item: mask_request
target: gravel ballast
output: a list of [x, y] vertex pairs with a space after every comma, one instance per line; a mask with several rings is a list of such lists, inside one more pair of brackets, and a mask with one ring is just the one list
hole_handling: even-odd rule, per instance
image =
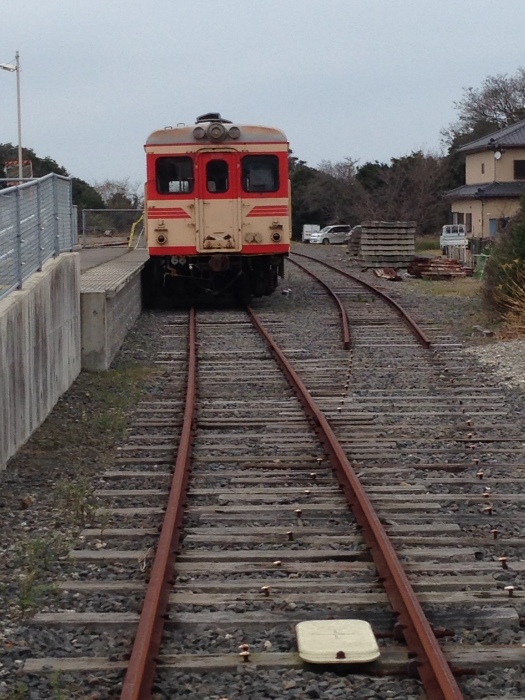
[[[49, 552], [49, 569], [39, 569], [40, 584], [52, 581], [57, 571], [67, 577], [68, 563], [63, 549], [79, 535], [79, 523], [66, 520], [57, 493], [62, 482], [82, 479], [98, 488], [103, 470], [111, 467], [125, 433], [127, 419], [139, 397], [151, 389], [162, 391], [163, 369], [151, 369], [158, 347], [157, 338], [163, 322], [161, 313], [145, 312], [134, 327], [108, 374], [83, 374], [60, 400], [51, 415], [1, 473], [0, 528], [2, 535], [2, 564], [0, 576], [0, 642], [3, 652], [0, 658], [0, 698], [26, 698], [69, 697], [49, 694], [52, 686], [36, 680], [26, 687], [27, 680], [15, 674], [22, 660], [34, 654], [36, 646], [67, 650], [79, 640], [73, 633], [63, 639], [28, 628], [26, 621], [34, 610], [46, 610], [53, 592], [23, 586], [34, 567], [30, 543], [40, 542]], [[475, 368], [481, 382], [500, 387], [515, 430], [524, 432], [525, 340], [499, 341], [480, 332], [480, 302], [476, 296], [451, 293], [440, 294], [426, 281], [381, 282], [371, 273], [350, 265], [343, 246], [315, 246], [297, 245], [296, 250], [329, 261], [380, 287], [411, 312], [417, 321], [436, 321], [465, 346], [457, 354], [458, 365]], [[250, 699], [267, 698], [379, 698], [374, 679], [363, 677], [339, 678], [334, 674], [301, 673], [290, 670], [259, 674], [241, 669], [236, 674], [203, 680], [198, 674], [178, 674], [177, 695], [158, 695], [162, 697]], [[287, 265], [287, 277], [273, 297], [254, 301], [253, 307], [262, 314], [276, 310], [285, 315], [298, 349], [313, 353], [317, 342], [322, 342], [320, 316], [326, 313], [326, 304], [320, 304], [321, 289], [312, 294], [315, 284], [291, 265]], [[493, 697], [521, 697], [520, 669], [505, 669], [492, 673], [490, 691]], [[412, 680], [396, 679], [386, 697], [409, 700], [418, 697]], [[486, 679], [473, 677], [462, 682], [472, 698], [488, 696]], [[105, 691], [90, 695], [70, 695], [93, 698], [117, 697], [107, 679]], [[90, 643], [94, 656], [103, 645], [103, 641], [93, 634]], [[217, 689], [215, 696], [206, 693], [213, 683]]]

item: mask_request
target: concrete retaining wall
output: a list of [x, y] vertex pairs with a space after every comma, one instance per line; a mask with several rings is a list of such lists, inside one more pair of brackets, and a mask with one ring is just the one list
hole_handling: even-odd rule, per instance
[[45, 263], [42, 271], [31, 276], [20, 291], [13, 292], [0, 302], [0, 469], [4, 468], [7, 462], [45, 419], [59, 398], [71, 385], [81, 370], [80, 273], [79, 257], [77, 253], [66, 254]]
[[141, 313], [141, 282], [140, 271], [143, 264], [135, 261], [135, 256], [130, 254], [114, 262], [107, 263], [87, 272], [82, 276], [81, 299], [82, 339], [82, 368], [92, 371], [103, 371], [107, 370], [129, 331]]

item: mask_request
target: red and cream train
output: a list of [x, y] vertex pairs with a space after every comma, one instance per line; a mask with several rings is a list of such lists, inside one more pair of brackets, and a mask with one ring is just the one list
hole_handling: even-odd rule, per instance
[[237, 124], [225, 120], [217, 113], [209, 113], [197, 118], [196, 125], [168, 128], [153, 132], [146, 141], [147, 179], [145, 190], [145, 227], [149, 258], [145, 271], [146, 294], [151, 299], [183, 299], [230, 294], [246, 298], [271, 294], [276, 288], [279, 276], [283, 277], [284, 259], [290, 248], [290, 196], [288, 172], [288, 142], [283, 132], [271, 127]]

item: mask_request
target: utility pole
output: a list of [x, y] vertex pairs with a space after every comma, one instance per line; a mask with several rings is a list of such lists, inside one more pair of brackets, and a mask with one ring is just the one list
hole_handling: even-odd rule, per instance
[[20, 184], [22, 184], [23, 177], [22, 144], [21, 112], [20, 78], [20, 64], [19, 53], [17, 50], [15, 57], [15, 64], [0, 64], [0, 68], [9, 72], [16, 72], [17, 84], [17, 115], [18, 137], [18, 169]]

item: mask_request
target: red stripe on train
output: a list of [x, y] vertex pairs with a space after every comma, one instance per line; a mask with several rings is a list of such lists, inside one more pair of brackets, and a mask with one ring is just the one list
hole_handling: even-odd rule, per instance
[[150, 256], [184, 256], [197, 255], [197, 250], [195, 246], [165, 246], [161, 247], [150, 247], [149, 252]]
[[287, 243], [283, 244], [257, 244], [253, 245], [245, 244], [243, 247], [243, 254], [287, 254], [290, 249], [290, 245]]
[[148, 209], [147, 215], [149, 219], [159, 219], [182, 218], [192, 218], [184, 209], [180, 208], [163, 208], [161, 209]]
[[275, 205], [273, 206], [255, 206], [247, 215], [247, 217], [258, 216], [288, 216], [288, 207], [284, 205]]
[[149, 252], [150, 256], [182, 256], [215, 254], [220, 253], [228, 255], [265, 254], [283, 254], [288, 253], [290, 248], [289, 244], [257, 244], [253, 245], [245, 244], [242, 251], [232, 252], [225, 250], [207, 253], [206, 251], [198, 253], [196, 247], [188, 246], [178, 246], [150, 247]]

